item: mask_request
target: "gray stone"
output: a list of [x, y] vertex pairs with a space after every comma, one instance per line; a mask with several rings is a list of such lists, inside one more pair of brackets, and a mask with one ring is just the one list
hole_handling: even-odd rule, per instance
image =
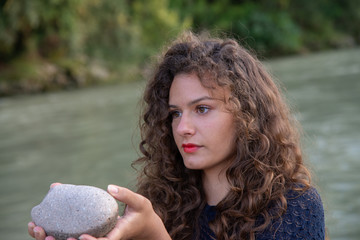
[[82, 234], [86, 233], [96, 237], [103, 237], [116, 225], [118, 213], [118, 205], [116, 201], [112, 196], [102, 189], [90, 186], [63, 184], [52, 187], [41, 203], [33, 208], [31, 212], [31, 216], [33, 221], [37, 226], [41, 226], [45, 231], [48, 236], [54, 236], [58, 240], [65, 240], [70, 237], [77, 238]]

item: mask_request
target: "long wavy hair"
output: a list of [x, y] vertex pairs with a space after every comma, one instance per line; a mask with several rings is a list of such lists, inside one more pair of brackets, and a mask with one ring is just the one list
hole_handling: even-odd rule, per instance
[[201, 171], [187, 169], [184, 165], [182, 158], [173, 138], [168, 106], [170, 87], [175, 75], [182, 73], [195, 73], [205, 86], [212, 87], [214, 82], [219, 87], [229, 89], [230, 95], [227, 101], [235, 120], [237, 136], [235, 157], [226, 170], [227, 179], [230, 185], [230, 190], [226, 197], [215, 207], [219, 213], [210, 225], [217, 239], [255, 239], [256, 233], [268, 228], [273, 219], [278, 218], [287, 210], [286, 192], [290, 190], [303, 191], [310, 187], [310, 175], [303, 163], [298, 131], [294, 121], [278, 87], [256, 57], [232, 39], [220, 39], [201, 36], [187, 31], [171, 44], [160, 57], [145, 89], [143, 110], [140, 123], [141, 137], [140, 149], [143, 155], [133, 163], [142, 166], [138, 180], [138, 192], [150, 200], [155, 211], [163, 221], [172, 239], [193, 239], [198, 231], [198, 218], [206, 204], [206, 200], [202, 184]]

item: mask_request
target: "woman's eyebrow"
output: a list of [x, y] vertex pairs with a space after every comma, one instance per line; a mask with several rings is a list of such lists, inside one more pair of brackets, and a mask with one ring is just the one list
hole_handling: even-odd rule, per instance
[[204, 100], [215, 100], [217, 99], [207, 96], [203, 96], [205, 97], [201, 97], [192, 101], [187, 104], [189, 106], [193, 105]]
[[[191, 106], [195, 104], [204, 100], [217, 100], [217, 99], [207, 96], [203, 96], [205, 97], [201, 97], [191, 101], [186, 105]], [[169, 108], [178, 108], [178, 106], [174, 105], [169, 105]]]

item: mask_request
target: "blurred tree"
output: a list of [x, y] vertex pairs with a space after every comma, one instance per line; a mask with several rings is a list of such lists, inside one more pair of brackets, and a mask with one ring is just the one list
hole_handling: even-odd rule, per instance
[[129, 61], [132, 52], [137, 45], [138, 47], [138, 34], [135, 26], [131, 24], [130, 20], [128, 4], [124, 1], [105, 1], [93, 0], [93, 1], [82, 7], [79, 12], [80, 17], [81, 29], [83, 37], [83, 45], [85, 53], [90, 57], [110, 61], [120, 61], [125, 60]]
[[282, 55], [310, 50], [317, 50], [331, 47], [352, 46], [356, 43], [360, 43], [360, 1], [356, 0], [319, 0], [315, 1], [287, 0], [276, 0], [272, 1], [262, 0], [225, 0], [221, 1], [205, 0], [192, 1], [190, 0], [173, 0], [170, 5], [172, 9], [177, 9], [181, 18], [187, 17], [193, 20], [193, 29], [197, 31], [204, 29], [220, 30], [230, 36], [235, 37], [241, 40], [248, 46], [261, 53], [261, 55], [270, 56]]
[[139, 34], [140, 32], [141, 45], [145, 47], [142, 51], [144, 51], [144, 56], [148, 56], [155, 51], [167, 41], [177, 35], [181, 31], [190, 27], [191, 25], [191, 20], [187, 17], [180, 19], [178, 12], [174, 10], [169, 8], [169, 0], [150, 0], [148, 1], [136, 0], [131, 1], [132, 11], [131, 15], [133, 23], [138, 29]]
[[193, 19], [193, 29], [200, 31], [203, 29], [215, 29], [224, 32], [229, 36], [234, 37], [244, 42], [244, 44], [262, 54], [271, 55], [276, 55], [297, 52], [301, 45], [299, 28], [293, 21], [288, 13], [284, 10], [288, 5], [288, 0], [281, 0], [275, 1], [271, 4], [266, 1], [229, 1], [231, 0], [217, 1], [202, 0], [196, 1], [187, 1], [173, 0], [171, 7], [178, 9], [183, 9], [181, 16]]
[[290, 0], [224, 0], [220, 1], [208, 0], [151, 0], [145, 1], [133, 0], [3, 0], [0, 3], [0, 92], [15, 83], [20, 81], [20, 88], [36, 85], [36, 91], [45, 91], [52, 85], [61, 84], [66, 87], [69, 81], [77, 86], [92, 82], [99, 82], [109, 79], [120, 81], [138, 78], [145, 62], [167, 41], [185, 29], [191, 29], [197, 32], [207, 30], [213, 33], [237, 38], [246, 46], [267, 57], [289, 54], [335, 47], [353, 46], [360, 43], [360, 0], [322, 0], [312, 1]]
[[72, 40], [76, 39], [77, 17], [77, 9], [82, 2], [81, 0], [47, 0], [49, 1], [35, 0], [28, 1], [26, 0], [7, 0], [1, 2], [0, 19], [0, 55], [1, 60], [6, 61], [17, 56], [22, 54], [33, 55], [40, 55], [44, 57], [61, 57], [72, 53], [76, 48], [76, 43]]
[[326, 3], [329, 7], [325, 8], [324, 11], [328, 19], [331, 19], [334, 27], [342, 36], [346, 38], [345, 41], [345, 45], [352, 43], [348, 41], [352, 41], [355, 43], [360, 44], [360, 1], [356, 0], [333, 0], [333, 1]]

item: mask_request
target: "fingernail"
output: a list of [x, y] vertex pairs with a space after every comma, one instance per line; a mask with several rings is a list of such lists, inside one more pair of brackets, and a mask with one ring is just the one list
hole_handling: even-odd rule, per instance
[[39, 233], [38, 229], [35, 227], [33, 230], [34, 233]]
[[109, 185], [108, 187], [108, 191], [114, 194], [118, 193], [118, 188], [112, 185]]

